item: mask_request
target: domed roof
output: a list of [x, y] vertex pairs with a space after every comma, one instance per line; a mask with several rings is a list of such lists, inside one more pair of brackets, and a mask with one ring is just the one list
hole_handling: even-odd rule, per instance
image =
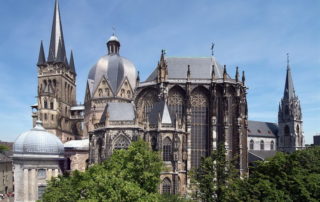
[[21, 134], [16, 140], [14, 143], [13, 148], [13, 157], [21, 156], [34, 155], [38, 155], [35, 157], [40, 157], [40, 159], [42, 155], [48, 155], [52, 156], [53, 155], [57, 157], [60, 157], [64, 155], [64, 146], [58, 137], [48, 132], [42, 127], [42, 122], [37, 120], [36, 125], [33, 129]]
[[[97, 62], [91, 69], [89, 72], [88, 79], [89, 83], [93, 85], [90, 89], [92, 95], [93, 94], [104, 76], [106, 80], [107, 80], [114, 94], [117, 93], [123, 81], [127, 78], [129, 82], [132, 89], [135, 89], [137, 76], [137, 72], [135, 67], [133, 63], [127, 59], [119, 55], [120, 43], [116, 36], [112, 35], [108, 41], [107, 46], [108, 44], [108, 51], [109, 51], [107, 55], [101, 57]], [[111, 43], [115, 41], [118, 43]]]

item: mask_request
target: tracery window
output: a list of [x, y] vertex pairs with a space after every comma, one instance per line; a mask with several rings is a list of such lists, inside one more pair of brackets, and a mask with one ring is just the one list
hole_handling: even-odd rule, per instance
[[264, 150], [264, 141], [262, 139], [260, 142], [260, 150]]
[[162, 182], [162, 193], [165, 194], [171, 194], [171, 183], [170, 179], [166, 178], [164, 178], [164, 180]]
[[274, 141], [272, 140], [270, 145], [270, 149], [273, 150], [274, 150]]
[[254, 141], [252, 140], [250, 140], [250, 150], [254, 150]]
[[125, 136], [121, 135], [121, 136], [117, 138], [114, 144], [114, 149], [118, 150], [119, 149], [127, 149], [129, 147], [130, 143], [130, 141]]
[[166, 137], [163, 142], [163, 161], [171, 161], [172, 159], [172, 142], [169, 137]]
[[184, 109], [184, 97], [181, 91], [177, 88], [174, 88], [169, 91], [168, 104], [169, 109], [171, 113], [171, 114], [175, 116], [177, 113], [178, 118], [182, 118], [183, 117]]
[[209, 131], [208, 128], [208, 100], [207, 96], [203, 90], [199, 89], [198, 89], [191, 93], [191, 108], [192, 112], [191, 121], [191, 167], [194, 168], [198, 168], [200, 164], [201, 158], [202, 157], [206, 155], [208, 146]]

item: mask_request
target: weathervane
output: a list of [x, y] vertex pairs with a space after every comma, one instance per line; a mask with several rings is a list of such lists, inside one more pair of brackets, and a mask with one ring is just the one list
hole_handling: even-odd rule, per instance
[[115, 37], [115, 33], [116, 29], [115, 26], [112, 26], [113, 34]]
[[212, 42], [211, 49], [211, 55], [214, 56], [214, 48], [215, 44], [213, 43]]

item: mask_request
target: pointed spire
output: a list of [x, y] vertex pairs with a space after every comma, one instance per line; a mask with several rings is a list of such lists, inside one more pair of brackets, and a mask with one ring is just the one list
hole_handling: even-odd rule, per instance
[[61, 39], [60, 38], [58, 45], [58, 51], [57, 56], [55, 60], [55, 62], [62, 62], [60, 63], [64, 62], [64, 57], [65, 59], [63, 52]]
[[73, 52], [71, 49], [70, 60], [69, 67], [71, 72], [75, 74], [76, 74], [74, 61]]
[[245, 83], [245, 71], [242, 71], [242, 82], [244, 86]]
[[239, 69], [237, 65], [236, 70], [236, 72], [235, 79], [237, 83], [239, 80], [239, 70], [237, 69]]
[[223, 80], [226, 80], [227, 78], [227, 74], [226, 65], [224, 65], [223, 74]]
[[291, 98], [295, 97], [295, 93], [293, 84], [293, 80], [291, 74], [291, 69], [289, 63], [289, 55], [287, 52], [287, 67], [286, 78], [285, 85], [284, 94], [283, 98], [287, 99], [291, 99]]
[[63, 57], [66, 58], [66, 54], [63, 34], [61, 21], [60, 14], [59, 5], [58, 0], [56, 0], [55, 3], [54, 13], [53, 20], [52, 28], [51, 33], [51, 37], [49, 49], [48, 58], [48, 62], [56, 62], [57, 57], [58, 57], [59, 47], [60, 39], [61, 41], [61, 48], [59, 49], [62, 49], [61, 54], [64, 54]]
[[140, 72], [138, 70], [137, 75], [137, 80], [136, 78], [138, 84], [140, 81]]
[[46, 61], [45, 59], [45, 55], [43, 45], [42, 39], [41, 42], [39, 54], [37, 65], [38, 66], [40, 66], [45, 65]]
[[212, 80], [216, 79], [215, 78], [215, 67], [216, 66], [212, 65], [211, 79]]

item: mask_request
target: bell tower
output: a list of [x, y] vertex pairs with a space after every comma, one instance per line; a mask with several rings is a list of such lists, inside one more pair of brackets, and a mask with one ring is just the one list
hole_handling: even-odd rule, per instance
[[33, 117], [40, 119], [43, 123], [44, 128], [57, 136], [64, 142], [75, 138], [75, 134], [72, 133], [72, 122], [70, 118], [70, 110], [72, 106], [76, 105], [76, 75], [72, 50], [71, 53], [70, 60], [67, 59], [61, 21], [58, 1], [56, 0], [55, 4], [53, 20], [50, 43], [47, 60], [46, 61], [42, 40], [41, 42], [39, 56], [37, 64], [38, 68], [38, 107], [37, 117]]
[[284, 94], [279, 105], [278, 118], [279, 131], [278, 134], [278, 146], [280, 151], [287, 152], [289, 153], [304, 148], [304, 144], [303, 127], [302, 115], [299, 98], [296, 96], [293, 84], [291, 73], [291, 69], [289, 63], [289, 55], [287, 55], [287, 66], [285, 86], [284, 90]]

